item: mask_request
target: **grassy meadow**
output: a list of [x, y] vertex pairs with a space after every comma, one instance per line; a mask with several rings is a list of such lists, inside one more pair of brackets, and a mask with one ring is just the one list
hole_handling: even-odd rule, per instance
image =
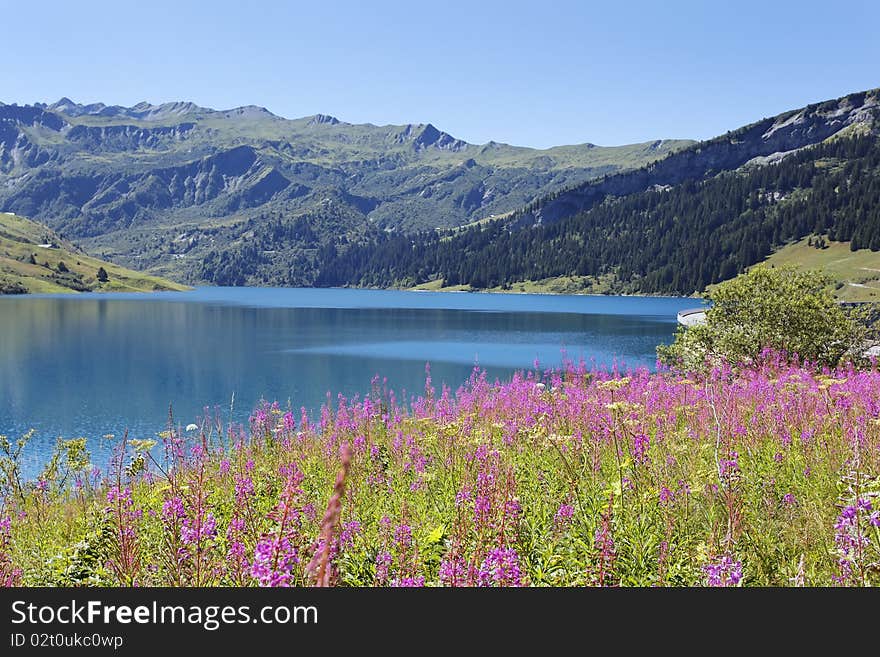
[[318, 416], [267, 402], [256, 408], [247, 426], [228, 426], [219, 418], [206, 417], [200, 426], [170, 427], [153, 441], [120, 440], [111, 464], [91, 464], [86, 440], [60, 441], [56, 457], [37, 480], [23, 483], [18, 475], [16, 436], [3, 440], [3, 500], [0, 515], [0, 581], [8, 585], [369, 586], [859, 586], [880, 583], [880, 371], [851, 369], [819, 370], [766, 354], [762, 361], [743, 369], [719, 368], [700, 376], [667, 371], [595, 372], [571, 364], [565, 371], [526, 371], [505, 382], [491, 382], [478, 369], [460, 390], [434, 390], [429, 375], [422, 396], [401, 401], [377, 379], [365, 398], [330, 398]]
[[[190, 288], [159, 277], [132, 270], [88, 256], [69, 242], [41, 224], [10, 213], [0, 213], [0, 293], [66, 293], [87, 291], [137, 292], [167, 290], [184, 290]], [[108, 273], [107, 281], [99, 281], [97, 274], [101, 267]]]

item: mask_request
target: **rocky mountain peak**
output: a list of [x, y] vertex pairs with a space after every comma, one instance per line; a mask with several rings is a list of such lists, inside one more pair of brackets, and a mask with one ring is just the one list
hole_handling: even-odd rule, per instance
[[47, 110], [71, 117], [88, 116], [123, 117], [138, 120], [155, 121], [164, 120], [196, 113], [206, 113], [212, 111], [187, 101], [170, 102], [157, 105], [142, 101], [130, 107], [126, 107], [117, 105], [109, 106], [99, 102], [85, 105], [77, 103], [66, 97], [63, 97], [56, 102], [48, 106]]
[[267, 118], [279, 118], [265, 107], [254, 105], [246, 105], [224, 111], [223, 114], [228, 118], [244, 118], [249, 119], [266, 117]]
[[341, 122], [335, 117], [331, 115], [322, 114], [318, 113], [309, 118], [307, 125], [337, 125]]
[[432, 147], [442, 150], [457, 152], [466, 149], [468, 145], [467, 142], [457, 139], [428, 123], [419, 131], [414, 131], [413, 145], [417, 149]]

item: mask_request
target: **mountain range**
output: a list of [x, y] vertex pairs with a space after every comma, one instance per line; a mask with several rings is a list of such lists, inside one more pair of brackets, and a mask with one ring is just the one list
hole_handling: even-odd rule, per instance
[[802, 258], [837, 273], [839, 296], [852, 300], [875, 300], [880, 292], [880, 91], [873, 89], [775, 116], [680, 150], [641, 168], [606, 176], [548, 196], [502, 218], [448, 233], [426, 232], [414, 236], [380, 235], [371, 242], [342, 251], [323, 263], [317, 283], [326, 285], [415, 286], [516, 289], [528, 282], [565, 280], [580, 292], [695, 294], [768, 258], [790, 262], [792, 250], [802, 241], [826, 256]]
[[183, 102], [127, 107], [77, 103], [65, 98], [50, 105], [0, 105], [0, 209], [40, 220], [93, 254], [130, 267], [193, 283], [273, 285], [419, 286], [504, 289], [530, 281], [572, 279], [578, 291], [690, 293], [735, 274], [801, 240], [841, 242], [853, 250], [880, 250], [880, 224], [874, 199], [880, 91], [872, 89], [763, 119], [708, 141], [661, 140], [612, 148], [585, 144], [538, 150], [497, 143], [469, 144], [427, 123], [383, 126], [347, 123], [324, 113], [291, 121], [254, 105], [218, 111]]
[[326, 227], [319, 221], [314, 228], [320, 242], [361, 237], [369, 227], [396, 232], [457, 226], [510, 211], [554, 191], [613, 172], [647, 163], [692, 143], [685, 140], [663, 140], [609, 148], [586, 144], [539, 150], [492, 142], [476, 146], [456, 138], [427, 123], [383, 126], [350, 124], [323, 114], [289, 120], [254, 105], [219, 111], [184, 102], [126, 107], [98, 104], [81, 105], [65, 98], [51, 104], [0, 105], [0, 208], [39, 220], [95, 252], [136, 268], [164, 271], [192, 281], [195, 266], [208, 251], [246, 240], [254, 223], [264, 223], [268, 216], [290, 218], [317, 212], [339, 218]]

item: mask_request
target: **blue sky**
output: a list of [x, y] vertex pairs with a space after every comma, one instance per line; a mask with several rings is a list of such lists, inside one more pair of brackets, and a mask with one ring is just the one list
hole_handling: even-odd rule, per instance
[[190, 100], [216, 109], [256, 103], [289, 118], [324, 112], [350, 122], [394, 123], [427, 122], [471, 142], [499, 141], [537, 147], [584, 142], [611, 145], [661, 138], [707, 138], [780, 111], [880, 85], [880, 1], [850, 0], [846, 3], [741, 0], [629, 2], [499, 1], [392, 2], [373, 0], [358, 2], [176, 1], [43, 3], [0, 0], [4, 20], [0, 99], [7, 103], [51, 102], [65, 95], [77, 101], [130, 105], [140, 101]]

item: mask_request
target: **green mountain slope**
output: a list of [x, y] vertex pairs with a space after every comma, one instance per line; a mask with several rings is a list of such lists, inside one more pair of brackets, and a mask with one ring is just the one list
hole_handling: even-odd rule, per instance
[[[71, 243], [43, 225], [9, 213], [0, 213], [0, 294], [79, 292], [84, 291], [114, 291], [121, 292], [171, 290], [182, 290], [186, 287], [161, 278], [134, 271], [90, 257]], [[103, 268], [107, 275], [106, 281], [100, 281], [98, 271]]]
[[0, 209], [37, 218], [75, 240], [91, 253], [104, 255], [127, 266], [190, 276], [208, 254], [249, 239], [249, 232], [272, 217], [290, 217], [317, 212], [337, 212], [339, 234], [318, 234], [318, 238], [356, 237], [365, 223], [383, 230], [407, 231], [456, 226], [513, 210], [542, 196], [600, 176], [653, 161], [693, 142], [669, 140], [607, 148], [586, 144], [538, 150], [491, 142], [483, 145], [468, 144], [428, 124], [392, 125], [352, 125], [323, 114], [289, 121], [253, 105], [219, 112], [188, 103], [140, 104], [130, 108], [97, 104], [85, 106], [63, 99], [51, 105], [0, 105]]
[[853, 250], [850, 242], [829, 242], [823, 238], [812, 235], [782, 247], [767, 258], [766, 263], [772, 266], [791, 265], [801, 268], [823, 270], [838, 281], [836, 296], [845, 301], [880, 301], [880, 253], [866, 248]]
[[373, 241], [342, 250], [321, 265], [317, 284], [409, 287], [428, 284], [483, 289], [519, 289], [527, 281], [541, 281], [545, 289], [576, 287], [588, 292], [609, 292], [691, 294], [735, 275], [778, 250], [809, 235], [822, 236], [824, 241], [847, 242], [866, 268], [880, 270], [880, 93], [876, 89], [804, 108], [753, 124], [714, 140], [690, 147], [645, 167], [560, 192], [498, 220], [450, 232], [428, 232], [413, 236], [377, 235]]

